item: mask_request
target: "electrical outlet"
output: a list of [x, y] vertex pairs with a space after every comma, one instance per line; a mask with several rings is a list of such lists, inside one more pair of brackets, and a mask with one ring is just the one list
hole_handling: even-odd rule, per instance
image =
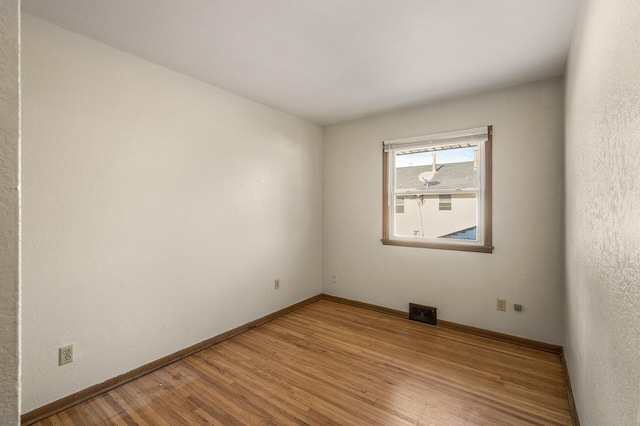
[[332, 277], [332, 283], [337, 284], [338, 282], [338, 278], [336, 274], [333, 274]]
[[502, 299], [498, 298], [497, 301], [496, 309], [500, 311], [506, 311], [506, 299]]
[[73, 345], [65, 345], [67, 346], [60, 347], [59, 350], [59, 366], [60, 366], [73, 362]]
[[274, 282], [274, 287], [276, 290], [280, 288], [280, 281], [279, 279], [275, 279]]

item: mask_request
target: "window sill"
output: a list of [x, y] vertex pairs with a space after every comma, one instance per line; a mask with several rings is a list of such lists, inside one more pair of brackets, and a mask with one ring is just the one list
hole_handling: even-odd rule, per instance
[[483, 253], [492, 253], [494, 247], [491, 245], [478, 245], [456, 244], [449, 244], [441, 243], [443, 244], [417, 241], [394, 240], [388, 239], [382, 239], [381, 241], [383, 245], [401, 246], [419, 248], [426, 248], [459, 251], [465, 251]]

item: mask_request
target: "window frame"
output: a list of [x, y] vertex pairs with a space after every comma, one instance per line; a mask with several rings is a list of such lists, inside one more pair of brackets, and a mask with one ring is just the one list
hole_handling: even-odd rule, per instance
[[[487, 253], [492, 253], [494, 248], [492, 242], [492, 142], [493, 130], [491, 125], [476, 128], [407, 138], [388, 140], [383, 142], [383, 192], [382, 196], [383, 206], [383, 231], [381, 241], [383, 245], [401, 246]], [[478, 241], [469, 242], [460, 240], [440, 239], [421, 237], [403, 237], [394, 235], [392, 215], [396, 215], [394, 193], [390, 186], [395, 184], [395, 178], [389, 174], [395, 169], [395, 152], [403, 146], [445, 145], [455, 140], [472, 139], [478, 135], [486, 135], [486, 139], [478, 142], [479, 149], [480, 185], [477, 192], [478, 212], [477, 229]], [[453, 193], [450, 191], [442, 193]]]

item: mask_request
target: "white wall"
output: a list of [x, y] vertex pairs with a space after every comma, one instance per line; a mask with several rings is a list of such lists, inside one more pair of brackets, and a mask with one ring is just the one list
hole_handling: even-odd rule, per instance
[[[324, 130], [324, 189], [323, 286], [326, 293], [406, 311], [410, 301], [435, 306], [441, 319], [556, 344], [562, 344], [563, 266], [563, 79], [554, 79], [437, 104], [363, 119], [329, 127]], [[390, 246], [383, 246], [380, 241], [382, 230], [382, 141], [493, 124], [493, 239], [496, 250], [489, 254]], [[506, 313], [495, 310], [497, 297], [507, 299], [509, 309]], [[513, 303], [523, 304], [525, 310], [519, 314], [513, 310]], [[332, 283], [332, 274], [337, 274], [338, 284]]]
[[[249, 101], [23, 14], [23, 185], [24, 189], [23, 284], [23, 412], [31, 410], [321, 292], [322, 131], [318, 126]], [[75, 345], [75, 363], [57, 367], [57, 347], [71, 343]], [[274, 278], [280, 278], [281, 290], [274, 290]]]
[[19, 359], [19, 224], [19, 53], [19, 1], [9, 0], [0, 0], [0, 424], [5, 425], [19, 424], [20, 404]]
[[585, 2], [572, 48], [567, 76], [566, 190], [567, 272], [566, 336], [565, 347], [573, 390], [582, 425], [640, 425], [640, 3], [636, 0], [591, 0]]

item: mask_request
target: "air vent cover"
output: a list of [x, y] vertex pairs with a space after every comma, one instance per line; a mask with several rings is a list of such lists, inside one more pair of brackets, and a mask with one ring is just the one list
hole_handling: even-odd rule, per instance
[[437, 325], [437, 308], [418, 304], [410, 303], [409, 312], [409, 319], [420, 322], [433, 325]]

